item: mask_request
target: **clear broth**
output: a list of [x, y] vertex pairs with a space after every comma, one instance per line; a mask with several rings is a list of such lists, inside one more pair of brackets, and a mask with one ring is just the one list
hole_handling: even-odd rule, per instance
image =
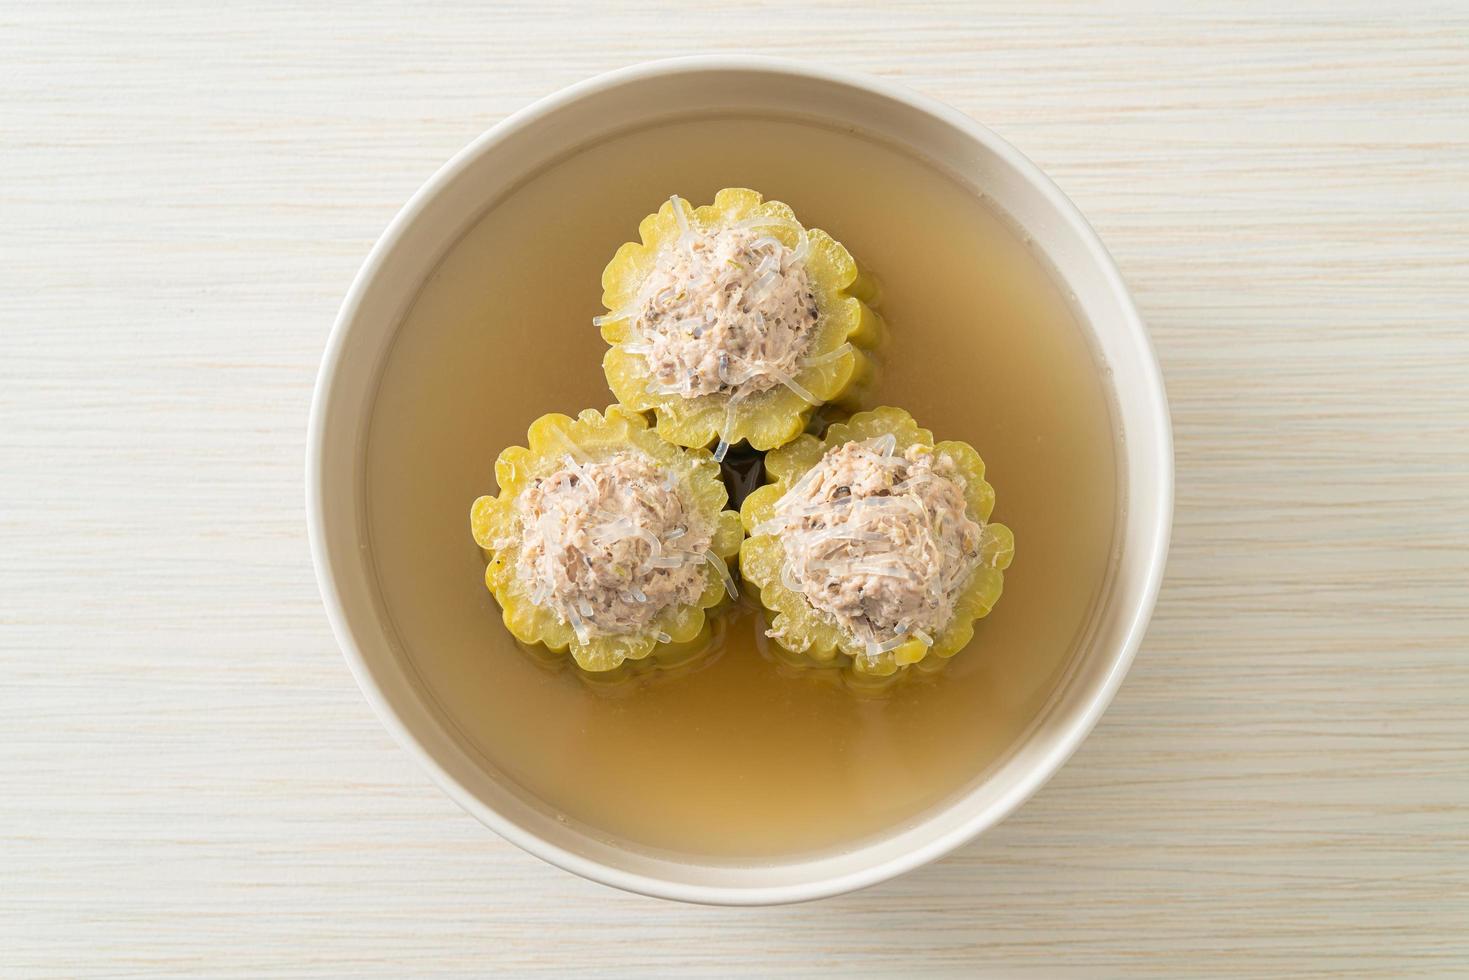
[[[536, 175], [488, 211], [444, 258], [405, 318], [383, 373], [370, 430], [367, 467], [370, 545], [382, 594], [407, 658], [463, 742], [546, 807], [600, 837], [663, 852], [729, 860], [836, 849], [912, 821], [974, 783], [1012, 747], [1054, 693], [1097, 601], [1110, 561], [1117, 484], [1109, 404], [1088, 346], [1063, 293], [1018, 233], [969, 187], [897, 148], [808, 122], [765, 118], [722, 118], [661, 124], [596, 143]], [[875, 697], [857, 697], [825, 672], [794, 672], [769, 657], [759, 609], [747, 601], [725, 618], [716, 655], [690, 671], [609, 686], [586, 684], [574, 669], [553, 669], [515, 644], [482, 581], [483, 559], [468, 535], [468, 511], [475, 496], [495, 490], [492, 461], [542, 413], [605, 407], [611, 400], [599, 365], [605, 347], [589, 319], [600, 311], [600, 274], [613, 252], [671, 192], [701, 205], [723, 186], [748, 186], [791, 205], [805, 224], [826, 229], [878, 275], [890, 333], [874, 403], [904, 406], [937, 437], [969, 440], [984, 456], [998, 498], [994, 517], [1014, 529], [1018, 547], [1001, 602], [945, 670]]]

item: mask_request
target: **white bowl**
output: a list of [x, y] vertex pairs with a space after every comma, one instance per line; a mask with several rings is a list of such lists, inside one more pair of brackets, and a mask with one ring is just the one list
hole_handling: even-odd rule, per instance
[[[346, 297], [326, 349], [309, 422], [307, 506], [314, 562], [330, 621], [360, 686], [388, 728], [449, 795], [500, 835], [553, 864], [599, 882], [650, 895], [701, 903], [768, 904], [819, 898], [871, 885], [942, 856], [1004, 818], [1060, 767], [1093, 726], [1117, 689], [1142, 638], [1162, 578], [1172, 515], [1173, 463], [1167, 400], [1149, 338], [1107, 251], [1077, 209], [1032, 163], [988, 130], [946, 106], [881, 79], [764, 58], [719, 56], [677, 59], [635, 66], [577, 84], [506, 119], [463, 150], [416, 193], [377, 242]], [[1029, 236], [1073, 296], [1114, 402], [1120, 459], [1117, 558], [1091, 640], [1028, 735], [980, 785], [922, 821], [840, 853], [738, 866], [669, 860], [598, 840], [529, 804], [460, 745], [395, 650], [364, 541], [365, 430], [380, 373], [401, 318], [440, 259], [491, 201], [542, 167], [599, 138], [661, 117], [730, 111], [812, 116], [902, 145], [982, 189]]]

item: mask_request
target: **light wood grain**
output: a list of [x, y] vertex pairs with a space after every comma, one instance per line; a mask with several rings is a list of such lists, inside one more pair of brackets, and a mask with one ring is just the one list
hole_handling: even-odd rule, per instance
[[[947, 2], [716, 5], [711, 11], [519, 3], [475, 8], [358, 3], [341, 7], [132, 4], [77, 7], [9, 2], [0, 7], [0, 839], [0, 974], [23, 975], [560, 973], [1083, 975], [1443, 975], [1469, 972], [1469, 56], [1469, 13], [1462, 4], [1234, 4], [1212, 12], [1029, 3], [990, 13]], [[378, 725], [341, 662], [320, 607], [304, 538], [304, 424], [317, 361], [339, 300], [374, 237], [422, 179], [475, 134], [534, 98], [594, 72], [661, 55], [753, 48], [896, 77], [989, 123], [1047, 169], [1090, 217], [1112, 249], [1153, 331], [1174, 403], [1179, 504], [1172, 560], [1152, 632], [1117, 702], [1073, 762], [1015, 817], [948, 860], [864, 893], [794, 909], [692, 909], [621, 894], [558, 873], [493, 837], [432, 788]]]

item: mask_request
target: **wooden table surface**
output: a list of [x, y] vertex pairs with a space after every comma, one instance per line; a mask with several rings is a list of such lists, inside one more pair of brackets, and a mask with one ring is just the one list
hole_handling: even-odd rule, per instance
[[[447, 9], [437, 5], [52, 5], [3, 0], [0, 20], [0, 975], [413, 975], [484, 972], [1060, 976], [1439, 975], [1469, 973], [1469, 9], [1463, 4], [1231, 4], [1215, 12], [1028, 3], [987, 11], [951, 2], [715, 5], [710, 11], [520, 3]], [[1012, 819], [948, 859], [868, 892], [795, 908], [734, 910], [682, 907], [615, 892], [556, 871], [494, 837], [436, 791], [378, 724], [345, 668], [319, 603], [303, 527], [303, 438], [313, 377], [336, 307], [371, 243], [403, 201], [451, 153], [517, 107], [583, 76], [651, 57], [737, 49], [803, 57], [900, 80], [988, 123], [1049, 171], [1108, 242], [1151, 327], [1171, 393], [1177, 446], [1178, 507], [1171, 563], [1151, 632], [1116, 703], [1067, 768]]]

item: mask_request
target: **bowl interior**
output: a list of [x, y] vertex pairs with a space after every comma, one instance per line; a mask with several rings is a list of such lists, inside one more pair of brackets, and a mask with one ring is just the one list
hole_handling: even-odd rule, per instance
[[[1167, 422], [1147, 342], [1107, 259], [1059, 194], [1007, 148], [960, 118], [848, 80], [768, 65], [707, 63], [653, 66], [586, 84], [532, 109], [481, 140], [437, 175], [384, 236], [347, 301], [324, 368], [313, 427], [313, 538], [329, 608], [360, 682], [389, 724], [451, 795], [507, 837], [570, 869], [619, 886], [693, 900], [754, 902], [805, 898], [867, 883], [941, 853], [1001, 817], [1057, 766], [1101, 710], [1135, 642], [1155, 587], [1167, 521]], [[817, 186], [781, 188], [778, 169], [760, 172], [761, 152], [731, 153], [723, 173], [707, 144], [725, 118], [753, 142], [780, 146], [779, 125], [823, 130], [838, 157], [842, 129], [858, 130], [982, 189], [1046, 258], [1078, 311], [1094, 357], [1085, 365], [1052, 364], [1057, 390], [1092, 383], [1105, 390], [1108, 418], [1045, 461], [1116, 446], [1115, 493], [1091, 495], [1111, 513], [1074, 516], [1108, 536], [1092, 549], [1097, 585], [1086, 606], [1055, 617], [1075, 641], [1046, 643], [1054, 653], [996, 702], [1024, 712], [1030, 727], [1022, 739], [1012, 729], [963, 791], [932, 803], [919, 818], [874, 828], [846, 848], [729, 858], [700, 857], [696, 848], [630, 845], [626, 836], [567, 820], [493, 754], [494, 739], [515, 739], [516, 728], [481, 728], [471, 700], [456, 703], [456, 693], [495, 680], [475, 673], [461, 639], [482, 628], [488, 596], [404, 609], [403, 584], [427, 577], [425, 594], [440, 597], [455, 586], [435, 584], [422, 542], [459, 531], [422, 519], [428, 513], [461, 525], [475, 474], [489, 493], [489, 460], [539, 413], [606, 404], [595, 344], [578, 346], [537, 320], [483, 310], [489, 347], [463, 351], [464, 337], [439, 326], [465, 314], [466, 298], [504, 295], [474, 283], [476, 274], [526, 279], [548, 263], [564, 263], [580, 283], [638, 216], [599, 213], [621, 184], [596, 185], [613, 147], [631, 131], [662, 131], [690, 118], [705, 119], [639, 169], [653, 207], [671, 181], [692, 198], [725, 183], [749, 183], [815, 212], [838, 235], [865, 236], [859, 221], [841, 229], [839, 209], [824, 206]], [[475, 385], [506, 394], [507, 410], [466, 412], [463, 394]], [[550, 309], [588, 305], [575, 330], [597, 309], [593, 288], [545, 299]], [[536, 183], [548, 169], [583, 168], [558, 191]], [[475, 553], [468, 547], [450, 574], [473, 582]], [[1004, 461], [991, 459], [1005, 518]], [[1037, 556], [1049, 543], [1035, 520]], [[1025, 473], [1038, 463], [1016, 457], [1013, 469]], [[1036, 494], [1018, 485], [1017, 509]]]

